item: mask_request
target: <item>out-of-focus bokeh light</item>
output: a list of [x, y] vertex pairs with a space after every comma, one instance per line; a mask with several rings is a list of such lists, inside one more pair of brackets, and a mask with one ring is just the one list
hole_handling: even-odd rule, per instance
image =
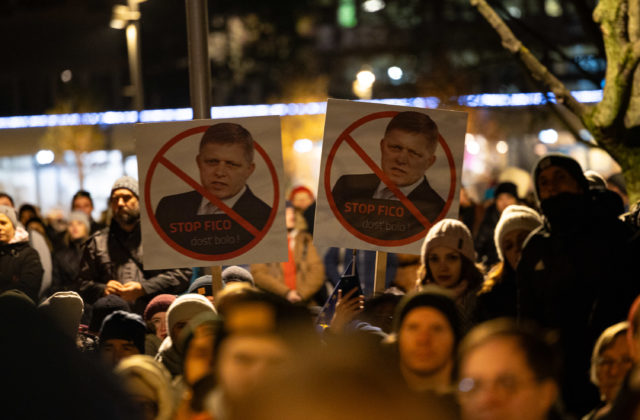
[[67, 83], [71, 81], [73, 76], [72, 72], [70, 69], [66, 69], [60, 73], [60, 78], [63, 83]]
[[538, 133], [538, 137], [541, 142], [547, 144], [553, 144], [557, 142], [558, 140], [558, 133], [556, 130], [552, 129], [544, 129], [546, 130], [542, 130]]
[[471, 155], [475, 155], [479, 154], [480, 150], [480, 145], [476, 138], [473, 134], [467, 133], [465, 136], [465, 144], [467, 152], [471, 154]]
[[46, 165], [50, 164], [54, 161], [55, 155], [53, 151], [45, 149], [44, 149], [37, 152], [35, 158], [36, 158], [36, 162], [40, 165]]
[[497, 142], [496, 147], [497, 152], [501, 154], [505, 154], [508, 152], [509, 148], [507, 142], [503, 140], [501, 140]]
[[384, 1], [382, 0], [367, 0], [362, 3], [362, 8], [365, 12], [374, 13], [383, 9], [386, 5]]
[[373, 84], [375, 81], [375, 76], [373, 72], [369, 70], [361, 70], [361, 71], [357, 73], [356, 78], [359, 85], [364, 88], [370, 88]]
[[400, 67], [396, 66], [393, 66], [388, 68], [387, 73], [389, 77], [393, 80], [397, 80], [396, 81], [401, 79], [403, 75], [403, 71]]
[[306, 153], [310, 152], [313, 148], [313, 142], [309, 139], [299, 139], [294, 142], [293, 146], [295, 151], [299, 153]]

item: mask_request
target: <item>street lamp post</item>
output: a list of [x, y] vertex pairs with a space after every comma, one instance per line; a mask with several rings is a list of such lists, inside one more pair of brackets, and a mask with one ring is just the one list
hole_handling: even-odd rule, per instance
[[118, 29], [126, 29], [126, 33], [128, 57], [131, 84], [128, 88], [128, 95], [132, 96], [133, 100], [133, 108], [137, 110], [144, 110], [144, 100], [142, 74], [140, 38], [140, 18], [139, 3], [147, 0], [127, 0], [129, 5], [114, 5], [111, 22], [111, 27]]

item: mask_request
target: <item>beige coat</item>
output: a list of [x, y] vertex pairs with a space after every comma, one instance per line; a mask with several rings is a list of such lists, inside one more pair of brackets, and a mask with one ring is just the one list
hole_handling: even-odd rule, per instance
[[[303, 231], [298, 231], [294, 237], [294, 246], [293, 250], [296, 269], [296, 289], [305, 301], [309, 301], [312, 297], [324, 284], [325, 276], [324, 266], [313, 244], [311, 235]], [[254, 264], [250, 267], [256, 286], [262, 289], [280, 296], [285, 297], [289, 290], [285, 283], [283, 271], [282, 263], [265, 263], [263, 264]]]

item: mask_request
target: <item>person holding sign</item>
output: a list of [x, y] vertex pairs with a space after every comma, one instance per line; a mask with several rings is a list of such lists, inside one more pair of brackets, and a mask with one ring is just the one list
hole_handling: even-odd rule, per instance
[[430, 186], [425, 173], [436, 161], [435, 151], [439, 140], [438, 127], [430, 117], [420, 112], [408, 111], [398, 113], [387, 125], [384, 136], [380, 141], [381, 159], [381, 173], [344, 175], [339, 178], [331, 191], [338, 210], [347, 221], [358, 230], [370, 236], [384, 240], [410, 237], [426, 229], [430, 223], [434, 223], [444, 208], [445, 202], [439, 194]]
[[256, 232], [262, 230], [270, 215], [271, 207], [253, 194], [246, 181], [255, 171], [253, 138], [245, 128], [235, 123], [220, 123], [207, 128], [201, 140], [196, 161], [200, 174], [201, 189], [163, 197], [156, 208], [155, 216], [160, 226], [174, 242], [191, 251], [208, 254], [214, 249], [216, 254], [230, 252], [243, 246], [254, 238]]

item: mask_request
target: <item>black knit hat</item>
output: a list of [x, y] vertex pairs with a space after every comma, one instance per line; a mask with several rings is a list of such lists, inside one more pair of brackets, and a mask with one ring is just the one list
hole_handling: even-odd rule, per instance
[[100, 298], [93, 304], [91, 314], [91, 320], [89, 324], [89, 331], [94, 332], [98, 332], [105, 318], [110, 314], [117, 310], [130, 311], [130, 305], [119, 296], [112, 294]]
[[459, 311], [453, 298], [449, 292], [441, 287], [433, 285], [428, 285], [418, 292], [405, 295], [398, 305], [394, 317], [394, 326], [393, 331], [397, 334], [400, 329], [405, 316], [412, 310], [419, 307], [430, 307], [435, 309], [442, 313], [448, 320], [454, 334], [456, 344], [462, 339], [462, 328]]
[[574, 178], [585, 193], [589, 190], [589, 185], [587, 180], [579, 163], [574, 158], [560, 154], [555, 153], [551, 154], [544, 155], [536, 164], [532, 176], [535, 188], [536, 196], [539, 200], [538, 178], [541, 172], [549, 167], [554, 166], [562, 167], [564, 169]]
[[102, 324], [99, 335], [101, 346], [109, 339], [121, 339], [133, 342], [140, 352], [140, 354], [144, 354], [145, 350], [145, 343], [146, 327], [141, 315], [119, 310], [112, 313], [105, 318]]
[[503, 182], [499, 184], [496, 186], [494, 196], [497, 198], [500, 194], [505, 193], [509, 194], [515, 198], [517, 199], [519, 198], [518, 193], [517, 186], [512, 182], [510, 182], [506, 181], [508, 182]]

